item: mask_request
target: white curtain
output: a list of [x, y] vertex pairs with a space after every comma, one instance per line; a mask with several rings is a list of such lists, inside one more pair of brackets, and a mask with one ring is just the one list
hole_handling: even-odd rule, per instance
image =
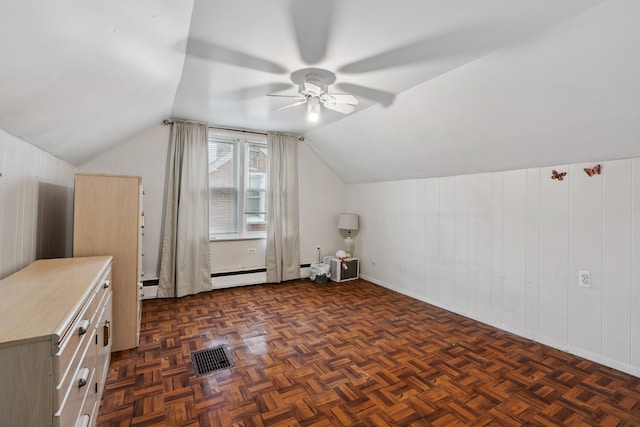
[[269, 167], [268, 202], [267, 213], [267, 251], [266, 255], [267, 281], [271, 283], [278, 282], [300, 278], [299, 208], [298, 185], [298, 167], [297, 163], [298, 141], [296, 136], [269, 133], [267, 137], [268, 145]]
[[211, 290], [208, 223], [208, 145], [207, 128], [205, 124], [189, 122], [174, 122], [172, 130], [166, 201], [165, 222], [158, 293], [158, 297], [180, 297], [205, 291]]

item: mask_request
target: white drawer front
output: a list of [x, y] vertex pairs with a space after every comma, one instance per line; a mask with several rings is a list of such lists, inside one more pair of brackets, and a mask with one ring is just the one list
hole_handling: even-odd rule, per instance
[[86, 399], [96, 400], [97, 396], [95, 392], [96, 354], [96, 347], [94, 339], [95, 335], [95, 327], [88, 332], [90, 338], [82, 349], [82, 355], [72, 375], [69, 375], [70, 380], [68, 385], [64, 383], [64, 388], [56, 390], [60, 400], [62, 402], [53, 419], [59, 418], [60, 426], [70, 426], [75, 425], [75, 421], [79, 415], [80, 410]]
[[[75, 375], [77, 371], [83, 367], [88, 367], [95, 370], [96, 362], [96, 351], [95, 332], [102, 307], [111, 296], [111, 287], [105, 287], [103, 280], [91, 296], [85, 308], [74, 322], [69, 334], [65, 337], [59, 350], [53, 357], [53, 375], [55, 387], [53, 399], [53, 406], [54, 410], [58, 409], [69, 392], [74, 386], [76, 380]], [[80, 333], [80, 326], [87, 329], [85, 333]]]
[[[96, 400], [96, 395], [92, 390], [94, 382], [95, 368], [88, 368], [81, 367], [75, 372], [73, 384], [60, 409], [54, 414], [53, 421], [54, 427], [64, 427], [75, 426], [78, 419], [81, 415], [81, 411], [86, 407], [90, 412]], [[80, 378], [86, 379], [85, 385], [80, 386]], [[87, 369], [86, 374], [82, 372]]]

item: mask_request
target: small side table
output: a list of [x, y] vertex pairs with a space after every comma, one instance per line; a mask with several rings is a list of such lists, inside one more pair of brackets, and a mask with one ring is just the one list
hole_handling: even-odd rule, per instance
[[334, 256], [324, 257], [324, 262], [330, 265], [331, 280], [335, 282], [341, 282], [358, 279], [359, 277], [359, 259], [354, 257], [350, 258], [345, 258], [347, 269], [344, 269], [340, 259]]

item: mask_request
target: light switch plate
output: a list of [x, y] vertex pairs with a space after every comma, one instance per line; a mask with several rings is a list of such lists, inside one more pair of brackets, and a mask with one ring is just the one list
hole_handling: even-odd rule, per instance
[[591, 287], [591, 279], [590, 272], [588, 271], [580, 270], [579, 273], [579, 286], [589, 288]]

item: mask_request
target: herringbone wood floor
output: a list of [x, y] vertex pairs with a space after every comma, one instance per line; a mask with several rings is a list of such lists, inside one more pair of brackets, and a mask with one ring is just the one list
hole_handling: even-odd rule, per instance
[[[261, 285], [215, 291], [179, 299], [144, 301], [140, 348], [114, 354], [97, 426], [348, 426], [541, 425], [548, 426], [565, 425], [640, 426], [640, 383], [639, 379], [451, 313], [361, 280], [320, 285], [304, 280], [275, 285]], [[189, 353], [223, 344], [230, 351], [235, 367], [195, 378]]]

